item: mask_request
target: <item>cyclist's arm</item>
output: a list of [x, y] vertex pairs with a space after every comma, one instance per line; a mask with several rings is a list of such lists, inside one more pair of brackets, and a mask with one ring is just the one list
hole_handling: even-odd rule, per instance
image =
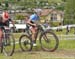
[[10, 19], [9, 21], [10, 21], [13, 26], [13, 27], [14, 32], [16, 28], [15, 23], [14, 21]]
[[8, 20], [12, 23], [13, 27], [15, 27], [15, 22], [11, 19]]
[[15, 22], [13, 21], [11, 21], [13, 25], [14, 28], [15, 26]]
[[27, 22], [27, 24], [31, 25], [32, 26], [36, 26], [36, 24], [31, 23], [31, 22], [30, 18]]

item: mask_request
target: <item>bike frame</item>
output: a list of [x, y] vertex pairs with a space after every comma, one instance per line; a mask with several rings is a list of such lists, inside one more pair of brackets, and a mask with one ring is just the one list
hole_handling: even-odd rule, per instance
[[[35, 42], [36, 42], [38, 35], [41, 36], [42, 34], [43, 32], [44, 34], [44, 31], [42, 27], [41, 26], [37, 26], [38, 29], [37, 30], [35, 36]], [[31, 34], [29, 32], [29, 34], [31, 38]], [[30, 30], [30, 29], [29, 28], [29, 30]], [[39, 34], [40, 33], [40, 35]], [[40, 37], [39, 37], [39, 38], [40, 38]]]

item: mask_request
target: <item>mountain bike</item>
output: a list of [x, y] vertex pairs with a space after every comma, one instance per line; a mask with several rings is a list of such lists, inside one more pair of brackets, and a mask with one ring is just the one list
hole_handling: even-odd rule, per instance
[[7, 28], [3, 27], [1, 28], [3, 32], [2, 38], [1, 42], [2, 40], [1, 45], [1, 53], [2, 53], [7, 56], [12, 56], [14, 52], [15, 46], [15, 40], [10, 28]]
[[[55, 51], [58, 48], [59, 42], [58, 38], [55, 33], [52, 32], [50, 29], [47, 29], [46, 30], [43, 28], [43, 25], [40, 24], [40, 25], [37, 25], [37, 27], [38, 28], [35, 36], [35, 42], [36, 42], [36, 40], [39, 40], [40, 43], [41, 45], [41, 48], [46, 51], [49, 51], [52, 52]], [[31, 31], [29, 29], [28, 25], [26, 29], [26, 34], [21, 35], [20, 39], [19, 39], [19, 44], [22, 51], [26, 51], [26, 49], [27, 48], [26, 45], [28, 45], [28, 44], [30, 45], [29, 50], [32, 50], [33, 44], [32, 43], [30, 43], [32, 41], [32, 38], [31, 38]], [[38, 36], [38, 35], [40, 35]], [[28, 41], [28, 40], [30, 40]], [[39, 37], [39, 38], [38, 38]], [[28, 42], [29, 42], [29, 43]]]

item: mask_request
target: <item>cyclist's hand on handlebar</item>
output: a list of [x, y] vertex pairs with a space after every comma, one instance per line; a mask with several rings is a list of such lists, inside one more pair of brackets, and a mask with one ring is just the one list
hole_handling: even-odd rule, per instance
[[8, 26], [4, 26], [4, 30], [5, 29], [9, 30], [10, 28]]
[[16, 30], [16, 26], [14, 26], [13, 29], [14, 33]]
[[33, 26], [38, 26], [35, 24], [33, 24]]

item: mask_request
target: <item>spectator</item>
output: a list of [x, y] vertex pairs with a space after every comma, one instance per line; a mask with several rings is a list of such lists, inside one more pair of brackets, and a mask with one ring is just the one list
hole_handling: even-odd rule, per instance
[[66, 33], [67, 34], [68, 34], [70, 30], [69, 24], [68, 26], [67, 24]]
[[57, 31], [62, 31], [62, 26], [61, 28], [62, 23], [59, 23], [59, 28], [57, 28]]
[[50, 27], [49, 22], [48, 20], [45, 20], [44, 24], [43, 24], [45, 28], [46, 28]]

